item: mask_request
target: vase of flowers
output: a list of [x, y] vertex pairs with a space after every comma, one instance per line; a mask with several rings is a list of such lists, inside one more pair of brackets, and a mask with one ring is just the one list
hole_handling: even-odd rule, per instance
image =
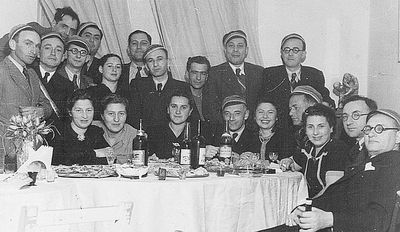
[[35, 151], [39, 149], [43, 145], [44, 141], [47, 145], [47, 142], [43, 136], [47, 134], [52, 133], [54, 138], [54, 131], [55, 127], [52, 125], [46, 125], [46, 121], [40, 121], [40, 118], [31, 115], [23, 116], [21, 115], [11, 116], [10, 125], [9, 125], [6, 132], [5, 137], [13, 142], [15, 146], [15, 152], [17, 163], [17, 169], [28, 160], [29, 156], [29, 151], [31, 147]]

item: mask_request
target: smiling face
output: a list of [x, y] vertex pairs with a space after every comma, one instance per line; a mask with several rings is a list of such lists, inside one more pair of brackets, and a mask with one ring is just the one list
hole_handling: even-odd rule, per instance
[[343, 124], [345, 131], [349, 137], [360, 139], [364, 137], [364, 132], [363, 134], [362, 130], [366, 124], [366, 121], [367, 115], [361, 115], [359, 119], [356, 120], [352, 118], [352, 114], [355, 113], [363, 114], [367, 114], [371, 111], [365, 102], [366, 101], [360, 100], [356, 100], [358, 101], [353, 101], [346, 104], [343, 109], [343, 116], [347, 116], [347, 121], [343, 120]]
[[244, 104], [238, 104], [234, 105], [226, 106], [223, 111], [223, 116], [225, 121], [228, 120], [229, 130], [233, 132], [240, 130], [245, 124], [245, 122], [249, 116], [249, 112]]
[[26, 30], [25, 31], [21, 31], [18, 36], [15, 36], [13, 40], [12, 38], [9, 43], [11, 50], [11, 55], [17, 62], [23, 66], [27, 64], [32, 64], [32, 63], [36, 58], [39, 52], [40, 44], [40, 38], [38, 33], [34, 31], [30, 31]]
[[312, 115], [314, 116], [308, 116], [306, 122], [306, 134], [311, 142], [315, 145], [316, 148], [321, 147], [324, 145], [330, 140], [333, 129], [329, 124], [325, 116]]
[[94, 112], [94, 108], [91, 101], [87, 99], [82, 99], [84, 100], [77, 100], [69, 113], [70, 113], [72, 123], [77, 127], [81, 129], [85, 129], [89, 127], [93, 120]]
[[155, 77], [159, 77], [163, 76], [167, 74], [168, 65], [168, 61], [167, 56], [164, 50], [160, 49], [152, 52], [147, 55], [146, 60], [146, 64], [148, 69], [154, 78]]
[[192, 88], [197, 89], [202, 89], [204, 86], [207, 80], [208, 74], [208, 66], [205, 64], [192, 63], [188, 75], [188, 79], [190, 84]]
[[121, 75], [122, 69], [122, 65], [120, 60], [118, 57], [112, 56], [114, 57], [109, 57], [103, 66], [100, 66], [99, 69], [100, 73], [102, 73], [103, 79], [102, 77], [103, 82], [117, 82], [119, 79]]
[[255, 113], [255, 120], [260, 129], [272, 129], [277, 121], [278, 120], [277, 115], [277, 110], [275, 106], [273, 104], [269, 103], [260, 103], [257, 107]]
[[76, 34], [78, 25], [78, 21], [73, 19], [70, 15], [64, 15], [62, 18], [62, 20], [58, 22], [53, 26], [53, 30], [56, 32], [60, 33], [63, 39], [67, 41], [68, 37]]
[[[398, 145], [400, 142], [400, 132], [395, 130], [385, 130], [380, 134], [376, 133], [373, 128], [370, 133], [364, 136], [365, 142], [366, 147], [368, 151], [370, 157], [372, 157], [388, 151], [398, 149]], [[380, 123], [384, 128], [396, 128], [397, 126], [394, 120], [386, 115], [380, 114], [376, 114], [369, 119], [366, 124], [372, 127], [374, 127]]]
[[104, 124], [109, 132], [113, 133], [117, 133], [121, 131], [123, 128], [125, 124], [127, 116], [126, 108], [124, 104], [118, 103], [110, 103], [112, 104], [108, 104], [101, 117], [102, 117]]
[[[299, 68], [300, 68], [300, 64], [306, 59], [306, 51], [300, 51], [304, 49], [303, 44], [301, 40], [296, 38], [291, 38], [286, 41], [283, 45], [281, 51], [281, 57], [284, 63], [287, 68], [295, 70]], [[283, 48], [284, 50], [286, 48], [292, 49], [295, 48], [299, 48], [300, 50], [296, 55], [292, 50], [288, 53], [287, 54], [283, 52]]]
[[94, 27], [88, 27], [81, 33], [80, 33], [82, 37], [83, 38], [89, 43], [90, 49], [90, 53], [92, 56], [96, 55], [97, 52], [100, 46], [101, 40], [102, 39], [100, 30]]
[[235, 65], [241, 65], [244, 61], [247, 56], [248, 52], [248, 48], [246, 42], [244, 38], [232, 38], [225, 46], [224, 51], [226, 59], [232, 64]]
[[44, 39], [42, 42], [40, 52], [40, 63], [44, 66], [48, 67], [50, 69], [54, 69], [58, 67], [62, 60], [64, 52], [64, 45], [60, 39], [53, 37], [49, 37], [51, 38]]
[[190, 109], [189, 99], [183, 96], [173, 96], [167, 109], [167, 112], [169, 115], [171, 122], [176, 125], [180, 125], [186, 122], [192, 111], [191, 107]]
[[132, 61], [137, 62], [143, 62], [143, 56], [144, 52], [146, 49], [150, 44], [150, 43], [146, 34], [142, 33], [139, 32], [139, 33], [132, 34], [130, 38], [130, 43], [128, 46], [127, 51], [128, 55]]

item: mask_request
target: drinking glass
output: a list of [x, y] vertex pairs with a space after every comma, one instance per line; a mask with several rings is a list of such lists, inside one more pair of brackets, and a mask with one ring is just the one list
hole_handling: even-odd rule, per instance
[[275, 163], [279, 163], [276, 161], [278, 160], [278, 156], [279, 156], [278, 152], [270, 152], [269, 151], [268, 156], [271, 162]]
[[110, 153], [106, 156], [107, 160], [107, 161], [109, 165], [113, 165], [116, 159], [116, 155], [115, 157], [113, 153]]

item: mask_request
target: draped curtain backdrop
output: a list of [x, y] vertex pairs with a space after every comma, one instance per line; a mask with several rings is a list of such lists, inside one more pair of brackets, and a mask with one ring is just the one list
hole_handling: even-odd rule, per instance
[[[263, 66], [258, 37], [258, 19], [257, 12], [258, 0], [149, 0], [153, 15], [142, 15], [149, 19], [145, 21], [149, 25], [144, 25], [140, 28], [136, 28], [135, 22], [131, 22], [130, 12], [134, 14], [144, 14], [139, 10], [135, 10], [135, 4], [143, 4], [147, 0], [136, 1], [130, 5], [127, 0], [39, 0], [40, 8], [39, 22], [48, 26], [53, 22], [55, 9], [60, 7], [71, 6], [78, 14], [81, 22], [93, 21], [103, 29], [104, 37], [97, 55], [99, 57], [108, 53], [115, 53], [121, 55], [125, 62], [129, 62], [126, 52], [128, 34], [137, 29], [142, 29], [146, 30], [146, 26], [151, 27], [156, 27], [159, 39], [169, 52], [170, 68], [175, 79], [184, 80], [184, 76], [187, 58], [193, 56], [202, 55], [207, 57], [213, 66], [225, 61], [222, 40], [224, 34], [232, 30], [242, 29], [247, 35], [249, 50], [247, 61]], [[152, 39], [157, 42], [157, 37]]]
[[241, 29], [248, 35], [248, 41], [249, 51], [247, 60], [262, 66], [262, 60], [258, 38], [258, 31], [257, 27], [258, 23], [258, 0], [154, 0], [150, 0], [152, 9], [160, 36], [162, 42], [169, 52], [170, 60], [170, 67], [174, 77], [183, 80], [186, 67], [187, 58], [191, 56], [202, 55], [206, 56], [210, 61], [212, 65], [216, 65], [225, 61], [222, 40], [224, 34], [232, 30], [236, 30]]

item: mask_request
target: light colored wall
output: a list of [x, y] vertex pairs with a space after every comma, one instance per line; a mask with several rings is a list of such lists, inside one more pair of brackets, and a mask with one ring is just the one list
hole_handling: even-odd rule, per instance
[[0, 19], [1, 17], [0, 24], [0, 37], [9, 32], [13, 26], [20, 24], [26, 23], [28, 22], [37, 21], [37, 14], [38, 4], [37, 0], [0, 0]]
[[399, 39], [399, 28], [398, 19], [399, 15], [398, 4], [398, 0], [380, 0], [378, 1], [371, 1], [370, 33], [369, 60], [368, 71], [369, 75], [368, 94], [371, 98], [376, 99], [380, 108], [390, 108], [400, 113], [400, 63], [398, 63]]
[[267, 1], [259, 0], [259, 39], [265, 66], [281, 65], [280, 54], [280, 43], [282, 38], [286, 35], [295, 32], [300, 34], [305, 38], [307, 45], [307, 58], [303, 65], [313, 66], [323, 71], [326, 79], [326, 86], [331, 92], [331, 96], [336, 100], [336, 96], [332, 94], [332, 86], [334, 82], [341, 81], [344, 73], [348, 72], [357, 76], [360, 82], [360, 93], [366, 96], [367, 90], [367, 71], [369, 42], [369, 0], [332, 0], [328, 1], [312, 0], [271, 0]]

